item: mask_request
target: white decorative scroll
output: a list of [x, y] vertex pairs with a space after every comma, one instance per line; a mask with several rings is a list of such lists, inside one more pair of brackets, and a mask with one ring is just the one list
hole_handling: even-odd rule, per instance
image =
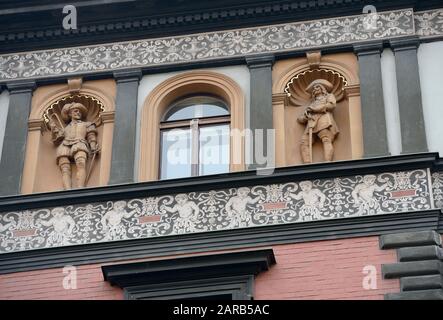
[[[429, 170], [416, 170], [400, 172], [361, 176], [355, 176], [267, 185], [259, 185], [202, 192], [193, 192], [119, 201], [21, 211], [0, 213], [0, 253], [124, 240], [148, 238], [174, 235], [257, 227], [367, 216], [391, 214], [400, 214], [407, 212], [434, 209], [430, 187]], [[441, 174], [434, 174], [433, 178], [437, 204], [441, 202], [441, 193], [437, 193], [443, 186]]]
[[416, 34], [422, 38], [443, 37], [443, 9], [438, 9], [436, 10], [432, 10], [415, 13], [414, 19], [415, 17]]

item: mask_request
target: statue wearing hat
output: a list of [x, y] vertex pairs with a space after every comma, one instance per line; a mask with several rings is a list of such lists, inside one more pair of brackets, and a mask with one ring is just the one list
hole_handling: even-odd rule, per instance
[[96, 154], [99, 150], [97, 142], [97, 132], [95, 123], [83, 121], [86, 116], [88, 111], [86, 107], [81, 103], [73, 102], [64, 105], [61, 111], [61, 118], [68, 125], [64, 126], [59, 119], [59, 126], [51, 120], [50, 125], [52, 136], [53, 143], [58, 145], [56, 153], [57, 164], [61, 170], [64, 189], [72, 189], [71, 163], [75, 163], [76, 167], [76, 184], [78, 188], [85, 187], [90, 172], [86, 173], [86, 163], [88, 158], [91, 153], [93, 154], [93, 162]]
[[333, 142], [339, 131], [338, 127], [335, 121], [332, 113], [336, 106], [336, 96], [330, 92], [334, 86], [329, 81], [322, 79], [316, 79], [305, 90], [311, 94], [311, 102], [305, 109], [303, 115], [298, 118], [298, 122], [306, 126], [301, 141], [301, 155], [304, 163], [313, 163], [312, 152], [312, 147], [315, 137], [318, 137], [321, 141], [323, 145], [324, 157], [325, 161], [332, 161], [334, 152]]

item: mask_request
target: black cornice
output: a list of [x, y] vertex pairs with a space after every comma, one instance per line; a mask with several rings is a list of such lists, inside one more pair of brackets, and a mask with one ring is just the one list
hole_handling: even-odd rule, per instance
[[[19, 3], [10, 1], [0, 5], [0, 53], [26, 51], [41, 49], [65, 47], [167, 36], [270, 24], [309, 20], [344, 15], [361, 14], [365, 4], [375, 5], [379, 11], [407, 8], [418, 10], [425, 10], [441, 6], [441, 0], [420, 1], [416, 0], [373, 0], [369, 2], [361, 0], [220, 0], [207, 1], [199, 0], [169, 0], [165, 1], [155, 0], [116, 0], [106, 5], [96, 3], [100, 0], [71, 2], [65, 1], [52, 1], [50, 6], [45, 2], [28, 0]], [[67, 31], [62, 28], [62, 5], [67, 4], [78, 3], [78, 29]]]
[[116, 265], [102, 266], [102, 270], [105, 281], [109, 281], [113, 285], [124, 287], [137, 285], [179, 281], [244, 275], [254, 275], [267, 270], [276, 263], [274, 254], [272, 249], [258, 250], [207, 255], [182, 258], [164, 259], [154, 261], [130, 263]]
[[307, 179], [322, 179], [326, 178], [400, 171], [404, 170], [427, 169], [433, 170], [441, 163], [438, 153], [420, 153], [403, 155], [345, 161], [340, 161], [329, 163], [320, 163], [290, 167], [276, 168], [272, 174], [268, 175], [259, 174], [254, 170], [232, 173], [148, 182], [114, 185], [98, 187], [24, 195], [5, 196], [0, 198], [0, 212], [24, 210], [45, 207], [49, 207], [120, 200], [141, 197], [175, 194], [183, 191], [192, 192], [230, 188], [263, 184], [282, 183], [294, 181], [301, 181]]

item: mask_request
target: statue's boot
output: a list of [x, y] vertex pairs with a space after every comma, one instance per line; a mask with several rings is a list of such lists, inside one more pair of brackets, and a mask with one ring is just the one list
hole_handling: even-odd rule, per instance
[[300, 150], [303, 163], [311, 163], [310, 154], [309, 137], [305, 136], [303, 136], [301, 142]]
[[76, 169], [77, 171], [76, 172], [77, 188], [81, 188], [85, 187], [86, 181], [86, 162], [87, 156], [85, 152], [79, 151], [75, 156]]
[[70, 159], [62, 159], [62, 157], [59, 161], [59, 166], [61, 171], [62, 177], [63, 186], [65, 190], [68, 190], [72, 188], [71, 177], [71, 164], [69, 160]]
[[331, 139], [328, 137], [323, 137], [322, 140], [323, 145], [324, 157], [325, 161], [329, 162], [333, 160], [334, 150], [334, 148]]

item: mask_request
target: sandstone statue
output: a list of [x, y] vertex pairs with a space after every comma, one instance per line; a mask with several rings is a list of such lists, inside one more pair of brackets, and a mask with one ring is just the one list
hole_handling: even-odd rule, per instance
[[[64, 105], [61, 111], [61, 116], [62, 120], [54, 113], [49, 123], [52, 134], [52, 139], [55, 145], [57, 145], [56, 160], [61, 172], [64, 189], [72, 189], [72, 180], [71, 165], [76, 165], [76, 187], [79, 188], [85, 187], [91, 171], [96, 155], [99, 151], [97, 140], [97, 132], [96, 125], [92, 122], [83, 121], [85, 120], [88, 110], [82, 103], [73, 102]], [[88, 171], [86, 169], [87, 159], [91, 159]]]
[[334, 94], [329, 92], [332, 90], [333, 86], [329, 81], [322, 79], [316, 79], [305, 90], [311, 94], [311, 100], [310, 104], [306, 106], [303, 115], [298, 118], [298, 122], [306, 126], [301, 141], [301, 155], [304, 163], [313, 163], [312, 148], [314, 142], [317, 136], [322, 143], [324, 156], [325, 161], [333, 161], [334, 149], [333, 143], [339, 131], [338, 127], [335, 121], [332, 113], [336, 106], [336, 98]]

